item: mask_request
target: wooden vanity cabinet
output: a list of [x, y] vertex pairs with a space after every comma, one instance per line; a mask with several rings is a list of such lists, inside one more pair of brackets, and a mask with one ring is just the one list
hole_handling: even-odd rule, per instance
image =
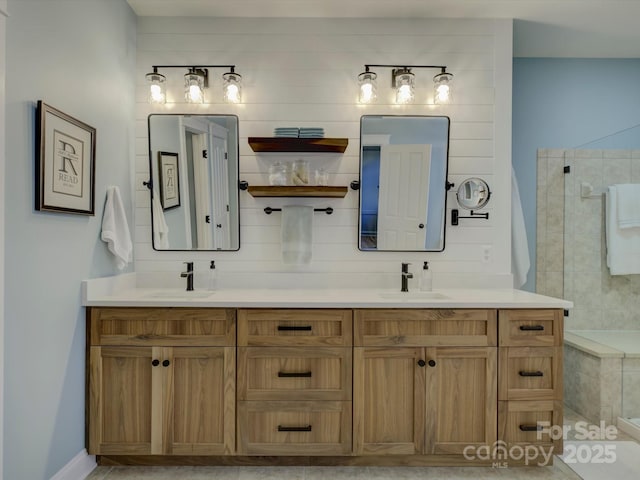
[[563, 425], [563, 311], [558, 309], [521, 309], [509, 310], [505, 309], [499, 311], [499, 341], [500, 349], [498, 438], [509, 446], [535, 446], [560, 455], [563, 450], [562, 438], [551, 438], [549, 434], [549, 426]]
[[[563, 441], [551, 438], [544, 425], [562, 425], [562, 309], [443, 309], [181, 308], [98, 308], [87, 309], [87, 450], [107, 461], [165, 463], [186, 461], [196, 464], [440, 465], [493, 464], [494, 459], [468, 459], [466, 452], [477, 452], [479, 447], [535, 446], [560, 453]], [[508, 458], [508, 464], [523, 463]]]
[[285, 455], [289, 456], [310, 455], [319, 456], [352, 454], [352, 311], [340, 309], [238, 309], [238, 415], [237, 419], [238, 453], [246, 455]]
[[496, 310], [389, 309], [355, 310], [354, 324], [354, 454], [359, 455], [396, 454], [401, 455], [461, 454], [466, 446], [491, 445], [496, 439], [497, 405], [497, 382]]
[[98, 455], [217, 455], [234, 453], [235, 446], [235, 309], [151, 308], [90, 308], [88, 312], [88, 393], [87, 424], [88, 453]]

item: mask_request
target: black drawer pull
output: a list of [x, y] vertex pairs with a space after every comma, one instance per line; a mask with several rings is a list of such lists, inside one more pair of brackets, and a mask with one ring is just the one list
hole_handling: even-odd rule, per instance
[[279, 373], [278, 371], [278, 377], [283, 378], [308, 378], [312, 377], [312, 373], [311, 371], [305, 372], [284, 372], [280, 371]]
[[542, 431], [542, 426], [536, 425], [519, 425], [519, 429], [524, 432], [541, 431]]
[[312, 426], [310, 425], [299, 427], [287, 427], [280, 425], [278, 425], [278, 431], [281, 432], [311, 432], [312, 430]]
[[519, 371], [519, 375], [523, 377], [541, 377], [544, 375], [543, 372], [539, 371]]
[[278, 331], [312, 331], [312, 326], [291, 326], [279, 325], [277, 328]]
[[518, 328], [522, 331], [544, 331], [544, 326], [540, 325], [522, 325]]

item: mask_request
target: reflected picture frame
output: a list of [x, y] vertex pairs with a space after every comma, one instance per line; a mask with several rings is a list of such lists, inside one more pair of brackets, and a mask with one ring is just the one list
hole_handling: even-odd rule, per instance
[[36, 109], [36, 144], [35, 167], [35, 210], [44, 211], [95, 216], [95, 169], [96, 129], [81, 121], [39, 100]]
[[170, 152], [158, 151], [158, 169], [160, 185], [160, 199], [163, 210], [168, 210], [176, 208], [180, 206], [180, 199], [179, 168], [178, 153]]

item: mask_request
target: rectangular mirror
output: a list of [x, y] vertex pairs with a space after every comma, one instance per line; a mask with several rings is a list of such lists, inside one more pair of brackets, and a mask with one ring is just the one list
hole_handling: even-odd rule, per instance
[[359, 230], [359, 249], [365, 251], [443, 251], [445, 244], [445, 223], [450, 119], [444, 116], [386, 116], [364, 115], [361, 119]]
[[216, 115], [150, 114], [148, 118], [150, 171], [151, 177], [151, 198], [153, 249], [158, 250], [238, 250], [240, 245], [238, 173], [239, 169], [238, 120], [236, 116]]

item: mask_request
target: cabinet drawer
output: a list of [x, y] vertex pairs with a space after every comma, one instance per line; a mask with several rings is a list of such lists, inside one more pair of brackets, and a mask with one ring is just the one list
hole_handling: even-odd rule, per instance
[[485, 309], [371, 309], [369, 310], [356, 310], [354, 320], [354, 343], [358, 346], [494, 346], [497, 342], [496, 310]]
[[[518, 444], [523, 445], [527, 444], [534, 445], [553, 447], [555, 454], [562, 454], [562, 440], [561, 435], [554, 435], [562, 431], [563, 420], [562, 413], [562, 402], [551, 400], [547, 401], [498, 401], [498, 439], [503, 441], [510, 445]], [[554, 437], [550, 437], [550, 430], [553, 426]]]
[[235, 346], [235, 328], [236, 318], [234, 309], [197, 308], [101, 308], [89, 308], [87, 312], [89, 323], [91, 345], [174, 346]]
[[314, 309], [239, 309], [238, 314], [238, 346], [308, 346], [315, 345], [338, 346], [350, 346], [352, 342], [352, 310]]
[[351, 400], [352, 370], [351, 347], [318, 347], [314, 348], [296, 347], [240, 347], [238, 353], [238, 400]]
[[502, 347], [500, 351], [500, 384], [499, 395], [501, 400], [562, 400], [562, 347]]
[[500, 310], [499, 315], [499, 337], [500, 345], [509, 346], [562, 346], [563, 338], [563, 311], [555, 309], [533, 309], [529, 310]]
[[351, 402], [335, 402], [331, 401], [313, 402], [238, 402], [238, 434], [240, 454], [257, 455], [342, 455], [351, 453]]

